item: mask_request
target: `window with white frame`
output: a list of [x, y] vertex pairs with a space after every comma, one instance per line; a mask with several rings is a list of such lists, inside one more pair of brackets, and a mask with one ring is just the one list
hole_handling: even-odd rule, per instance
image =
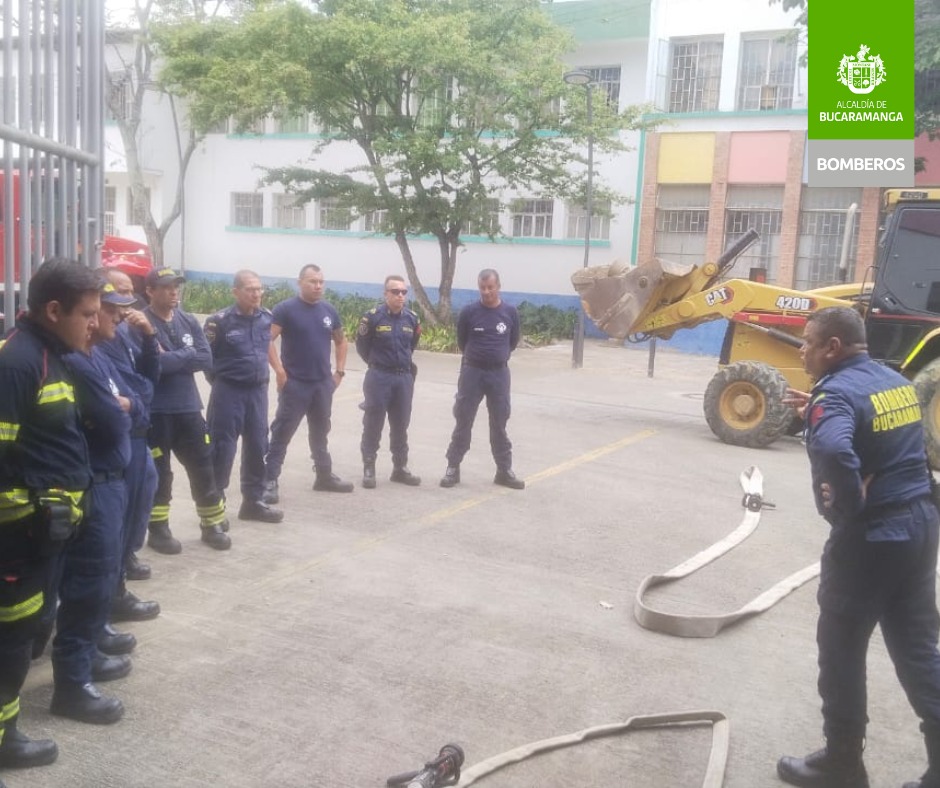
[[277, 228], [290, 229], [304, 229], [306, 225], [306, 206], [299, 203], [296, 195], [280, 193], [275, 193], [273, 197], [273, 226]]
[[593, 81], [599, 89], [605, 91], [607, 104], [616, 111], [619, 107], [619, 98], [621, 79], [621, 67], [619, 66], [593, 66], [584, 68], [591, 76]]
[[[610, 219], [611, 205], [610, 200], [599, 200], [593, 202], [591, 221], [590, 238], [597, 240], [608, 240], [610, 236]], [[587, 226], [587, 213], [585, 205], [581, 203], [569, 203], [567, 207], [567, 222], [566, 237], [570, 239], [584, 239]]]
[[150, 211], [151, 201], [151, 192], [149, 187], [144, 188], [143, 200], [140, 204], [136, 204], [133, 195], [133, 190], [128, 186], [127, 193], [127, 206], [126, 223], [129, 225], [142, 225]]
[[115, 186], [105, 186], [104, 193], [104, 226], [103, 231], [105, 235], [115, 235], [116, 225], [116, 212], [117, 190]]
[[454, 81], [452, 77], [446, 77], [436, 81], [427, 81], [412, 93], [412, 98], [415, 103], [413, 110], [416, 118], [416, 127], [425, 129], [439, 127], [446, 122], [445, 113], [447, 113], [454, 97]]
[[238, 227], [263, 227], [263, 195], [259, 192], [233, 192], [230, 196], [230, 203], [231, 225]]
[[500, 230], [500, 211], [499, 200], [496, 198], [487, 198], [484, 202], [480, 215], [468, 223], [467, 234], [474, 236], [489, 236], [498, 234]]
[[687, 264], [700, 264], [705, 258], [706, 243], [709, 221], [710, 185], [697, 185], [667, 184], [658, 186], [655, 219], [654, 244], [654, 256], [665, 261]]
[[725, 279], [736, 278], [748, 279], [759, 273], [768, 282], [776, 281], [779, 258], [784, 187], [780, 185], [729, 185], [726, 199], [724, 249], [740, 239], [749, 229], [755, 229], [760, 235], [759, 240], [748, 248], [723, 275]]
[[709, 37], [707, 38], [681, 39], [671, 39], [670, 54], [669, 102], [668, 111], [675, 113], [712, 111], [718, 108], [723, 42], [721, 38]]
[[514, 206], [514, 211], [512, 217], [512, 237], [529, 237], [552, 238], [553, 200], [519, 200]]
[[378, 233], [382, 233], [382, 228], [387, 218], [388, 211], [384, 209], [369, 212], [362, 217], [362, 224], [364, 232]]
[[[841, 273], [839, 269], [850, 205], [861, 206], [861, 188], [831, 187], [804, 187], [801, 199], [797, 253], [795, 267], [794, 287], [798, 289], [808, 289], [841, 282]], [[847, 278], [851, 279], [854, 273], [858, 239], [858, 221], [853, 225], [846, 262]]]
[[743, 38], [741, 44], [737, 108], [741, 110], [765, 110], [786, 109], [792, 107], [797, 60], [797, 39], [788, 32], [762, 34], [750, 34]]
[[317, 201], [318, 215], [318, 229], [323, 230], [349, 230], [349, 216], [348, 212], [339, 208], [339, 201], [335, 198], [325, 198]]

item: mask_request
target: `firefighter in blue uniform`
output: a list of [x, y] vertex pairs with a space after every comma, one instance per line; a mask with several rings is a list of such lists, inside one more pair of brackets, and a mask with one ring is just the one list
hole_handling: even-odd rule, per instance
[[420, 338], [420, 324], [417, 314], [404, 307], [408, 291], [403, 277], [390, 274], [384, 282], [384, 303], [363, 315], [357, 329], [356, 350], [368, 367], [363, 384], [364, 401], [363, 431], [361, 445], [363, 464], [363, 488], [373, 489], [376, 485], [375, 464], [386, 415], [389, 423], [389, 441], [393, 464], [390, 481], [412, 486], [420, 485], [420, 478], [408, 470], [408, 427], [410, 422], [416, 369], [411, 358]]
[[89, 348], [68, 354], [64, 359], [73, 376], [76, 399], [89, 449], [92, 484], [87, 496], [86, 514], [77, 537], [63, 551], [57, 578], [59, 601], [52, 657], [54, 684], [51, 713], [91, 724], [109, 724], [119, 721], [125, 708], [119, 699], [102, 695], [94, 683], [121, 678], [131, 671], [131, 661], [127, 655], [101, 656], [96, 647], [107, 623], [114, 591], [120, 575], [127, 496], [125, 472], [131, 458], [130, 434], [133, 415], [144, 407], [98, 344], [113, 339], [125, 308], [135, 303], [135, 298], [119, 294], [110, 282], [102, 286], [97, 324]]
[[173, 476], [170, 453], [174, 453], [186, 470], [200, 523], [201, 540], [215, 550], [228, 550], [231, 546], [223, 498], [216, 485], [213, 471], [210, 441], [194, 374], [211, 370], [211, 351], [201, 326], [194, 316], [179, 309], [181, 283], [186, 280], [171, 268], [153, 269], [146, 278], [149, 306], [143, 311], [156, 331], [160, 349], [160, 379], [155, 389], [151, 412], [151, 426], [148, 439], [158, 472], [158, 483], [149, 525], [148, 545], [165, 554], [178, 554], [183, 546], [172, 534], [169, 523]]
[[212, 387], [207, 412], [207, 420], [213, 453], [214, 472], [217, 486], [224, 493], [229, 483], [239, 435], [242, 439], [240, 479], [242, 500], [238, 515], [239, 519], [275, 523], [283, 519], [283, 512], [264, 503], [265, 479], [265, 456], [268, 445], [268, 399], [269, 367], [268, 356], [271, 339], [272, 314], [262, 306], [263, 287], [257, 273], [242, 269], [234, 275], [233, 292], [235, 304], [209, 317], [205, 322], [204, 331], [212, 352], [213, 364], [210, 378]]
[[856, 310], [836, 306], [809, 315], [801, 351], [805, 368], [817, 382], [809, 395], [791, 392], [789, 401], [804, 411], [813, 490], [818, 511], [832, 526], [822, 554], [818, 602], [818, 689], [821, 699], [826, 747], [803, 758], [782, 757], [777, 772], [785, 782], [800, 786], [838, 786], [842, 788], [867, 788], [869, 783], [862, 757], [867, 722], [866, 657], [871, 633], [879, 625], [902, 687], [922, 723], [930, 767], [919, 782], [907, 783], [904, 788], [940, 788], [940, 655], [937, 648], [940, 625], [935, 596], [939, 519], [931, 494], [932, 478], [927, 465], [921, 409], [913, 385], [899, 374], [868, 357], [864, 324]]
[[[122, 564], [110, 614], [110, 622], [151, 620], [160, 614], [159, 603], [143, 601], [127, 589], [126, 580], [141, 580], [150, 578], [150, 567], [140, 562], [135, 553], [143, 545], [157, 483], [157, 474], [147, 441], [154, 385], [159, 379], [159, 350], [154, 329], [141, 311], [127, 307], [113, 337], [96, 343], [96, 347], [107, 356], [136, 399], [138, 405], [131, 414], [132, 423], [130, 435], [131, 457], [125, 472], [127, 499], [122, 534]], [[115, 655], [130, 653], [137, 645], [133, 634], [118, 632], [108, 623], [99, 642], [99, 649], [106, 654]], [[101, 269], [98, 273], [133, 305], [138, 304], [130, 277], [115, 268]]]
[[82, 515], [83, 492], [92, 484], [87, 445], [79, 419], [70, 375], [61, 358], [68, 352], [86, 347], [97, 321], [99, 304], [98, 281], [90, 269], [73, 261], [55, 258], [40, 265], [28, 286], [28, 310], [0, 346], [0, 497], [0, 768], [18, 768], [50, 764], [57, 756], [56, 744], [50, 740], [32, 741], [19, 730], [20, 693], [29, 668], [33, 642], [44, 604], [55, 604], [46, 595], [53, 558], [73, 536]]
[[507, 362], [520, 341], [521, 329], [518, 313], [515, 307], [502, 301], [500, 294], [500, 277], [494, 269], [484, 269], [478, 276], [479, 300], [461, 310], [457, 325], [457, 343], [463, 354], [454, 407], [455, 427], [446, 454], [448, 465], [439, 485], [446, 488], [453, 487], [460, 482], [460, 464], [470, 445], [472, 427], [480, 404], [485, 397], [489, 418], [489, 432], [491, 449], [497, 468], [493, 483], [513, 489], [523, 489], [526, 483], [512, 471], [512, 446], [506, 429], [510, 414], [510, 373]]

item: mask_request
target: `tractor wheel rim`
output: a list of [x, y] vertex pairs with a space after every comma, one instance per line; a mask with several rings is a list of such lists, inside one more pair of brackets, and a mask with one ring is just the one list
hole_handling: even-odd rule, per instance
[[765, 411], [765, 400], [761, 391], [751, 383], [739, 381], [731, 384], [723, 391], [720, 400], [720, 410], [722, 418], [729, 426], [738, 429], [749, 429], [760, 423], [764, 417]]

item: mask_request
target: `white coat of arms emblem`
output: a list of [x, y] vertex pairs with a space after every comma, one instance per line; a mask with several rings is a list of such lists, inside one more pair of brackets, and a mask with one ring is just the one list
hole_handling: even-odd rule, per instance
[[871, 56], [867, 54], [871, 48], [863, 44], [856, 55], [843, 55], [837, 75], [838, 81], [857, 94], [866, 94], [885, 81], [886, 73], [883, 62], [880, 55]]

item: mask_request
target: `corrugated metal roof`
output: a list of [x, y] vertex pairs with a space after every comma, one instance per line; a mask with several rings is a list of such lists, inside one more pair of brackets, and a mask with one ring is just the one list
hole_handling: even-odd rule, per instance
[[649, 38], [651, 0], [580, 0], [576, 2], [548, 3], [545, 7], [557, 24], [571, 31], [578, 41], [592, 41], [639, 38]]

